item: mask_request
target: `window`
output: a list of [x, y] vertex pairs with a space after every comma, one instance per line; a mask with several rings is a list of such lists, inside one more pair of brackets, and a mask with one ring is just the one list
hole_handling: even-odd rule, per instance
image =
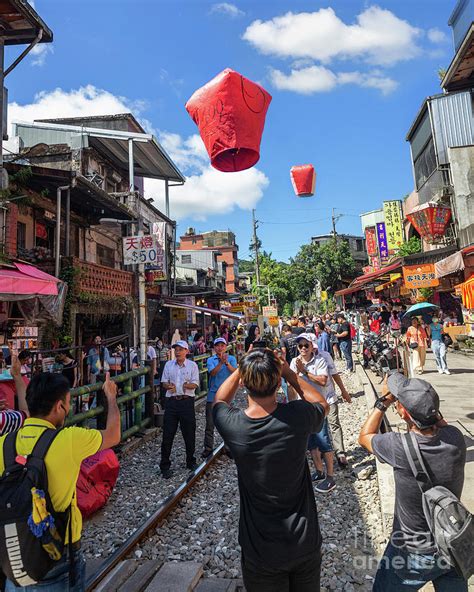
[[414, 163], [415, 181], [417, 189], [420, 189], [421, 187], [435, 170], [437, 166], [433, 140], [432, 136], [426, 145], [416, 159]]
[[356, 239], [356, 251], [361, 252], [364, 250], [363, 247], [363, 240], [361, 239]]
[[20, 249], [25, 249], [26, 247], [26, 224], [18, 221], [17, 226], [17, 248]]
[[181, 256], [181, 262], [184, 264], [191, 264], [192, 262], [192, 258], [191, 254], [186, 254]]
[[114, 249], [101, 244], [97, 244], [97, 251], [96, 249], [97, 257], [97, 263], [101, 265], [113, 268], [115, 267], [115, 251]]

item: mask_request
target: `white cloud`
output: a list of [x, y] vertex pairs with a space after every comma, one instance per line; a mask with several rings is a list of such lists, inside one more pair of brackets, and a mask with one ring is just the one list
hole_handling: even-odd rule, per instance
[[427, 36], [430, 42], [435, 43], [442, 43], [446, 41], [447, 41], [448, 37], [447, 36], [444, 32], [437, 28], [432, 28], [427, 31]]
[[54, 50], [52, 44], [48, 43], [43, 43], [41, 44], [39, 43], [29, 52], [32, 57], [31, 66], [42, 66], [45, 64], [46, 58], [48, 54], [53, 54]]
[[[251, 210], [263, 196], [263, 191], [269, 186], [269, 181], [265, 174], [255, 167], [247, 170], [235, 173], [224, 173], [213, 168], [209, 163], [209, 158], [200, 136], [196, 134], [184, 139], [179, 135], [164, 132], [160, 136], [160, 140], [174, 161], [184, 172], [189, 174], [183, 187], [170, 188], [170, 203], [171, 217], [175, 219], [190, 217], [199, 221], [206, 220], [209, 216], [227, 214], [233, 212], [236, 208]], [[151, 179], [145, 179], [145, 195], [154, 199], [158, 208], [164, 211], [164, 191], [162, 182]]]
[[[21, 105], [15, 102], [9, 104], [8, 112], [9, 120], [30, 121], [38, 119], [114, 114], [129, 112], [134, 113], [147, 131], [154, 133], [182, 172], [189, 175], [184, 186], [171, 188], [171, 213], [174, 218], [191, 217], [202, 221], [213, 214], [223, 214], [232, 212], [235, 208], [250, 209], [258, 202], [269, 182], [264, 173], [255, 168], [237, 173], [223, 173], [212, 168], [209, 163], [209, 158], [200, 136], [196, 134], [184, 139], [178, 133], [156, 131], [151, 124], [141, 116], [147, 104], [143, 101], [133, 101], [88, 84], [87, 86], [68, 91], [58, 88], [52, 91], [44, 91], [37, 94], [31, 103]], [[148, 179], [145, 183], [146, 196], [157, 200], [157, 206], [164, 211], [164, 182]], [[15, 144], [12, 138], [3, 145], [10, 150], [15, 150]]]
[[320, 92], [328, 92], [340, 85], [353, 84], [358, 86], [372, 88], [380, 90], [385, 95], [395, 90], [397, 86], [397, 82], [390, 78], [382, 75], [380, 72], [376, 71], [369, 73], [362, 73], [357, 71], [336, 73], [323, 66], [312, 65], [308, 67], [297, 69], [292, 69], [289, 75], [285, 74], [279, 70], [273, 69], [270, 72], [270, 78], [273, 85], [280, 90], [286, 90], [308, 95]]
[[245, 12], [241, 10], [235, 5], [231, 3], [225, 2], [213, 4], [210, 10], [211, 13], [217, 13], [225, 15], [234, 18], [245, 15]]
[[[9, 103], [8, 110], [8, 120], [10, 124], [13, 120], [22, 121], [31, 121], [39, 119], [89, 116], [133, 112], [148, 131], [152, 132], [149, 122], [139, 117], [146, 105], [143, 101], [130, 101], [124, 97], [116, 96], [105, 90], [99, 89], [92, 85], [88, 85], [77, 89], [68, 91], [58, 88], [51, 91], [43, 91], [35, 95], [33, 102], [22, 105], [15, 102]], [[15, 150], [15, 144], [9, 127], [10, 140], [4, 144], [10, 150]]]
[[373, 5], [357, 15], [355, 24], [346, 24], [337, 16], [332, 8], [324, 8], [312, 13], [294, 13], [290, 12], [267, 21], [257, 20], [250, 24], [244, 33], [243, 38], [264, 54], [295, 58], [311, 58], [326, 64], [336, 59], [360, 58], [374, 65], [387, 66], [402, 61], [411, 59], [420, 54], [421, 50], [417, 43], [418, 38], [422, 35], [422, 31], [399, 18], [391, 12]]

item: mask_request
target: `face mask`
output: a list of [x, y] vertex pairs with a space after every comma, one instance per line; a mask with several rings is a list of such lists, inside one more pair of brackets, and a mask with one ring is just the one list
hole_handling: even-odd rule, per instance
[[436, 324], [436, 322], [437, 324], [439, 320], [438, 318], [434, 318], [433, 317], [432, 322]]

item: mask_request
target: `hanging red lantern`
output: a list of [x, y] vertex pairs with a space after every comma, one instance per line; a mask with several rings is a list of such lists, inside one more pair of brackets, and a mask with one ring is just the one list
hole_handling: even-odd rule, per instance
[[260, 157], [260, 143], [265, 121], [265, 116], [272, 98], [270, 94], [259, 85], [230, 69], [225, 69], [213, 79], [195, 92], [184, 106], [198, 127], [213, 167], [224, 172], [233, 172], [245, 170], [256, 164]]
[[295, 193], [299, 197], [309, 197], [314, 195], [316, 176], [315, 168], [310, 164], [293, 166], [290, 171], [291, 179]]
[[430, 244], [440, 242], [444, 236], [451, 218], [451, 207], [429, 202], [418, 207], [405, 216], [415, 228], [423, 239]]

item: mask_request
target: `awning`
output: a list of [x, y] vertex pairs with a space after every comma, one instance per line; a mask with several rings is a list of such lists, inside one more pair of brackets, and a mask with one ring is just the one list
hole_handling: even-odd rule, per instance
[[466, 309], [470, 310], [474, 309], [474, 274], [468, 280], [461, 285], [461, 293], [463, 305]]
[[210, 308], [187, 304], [182, 302], [169, 299], [165, 299], [162, 306], [169, 308], [178, 308], [195, 311], [195, 312], [213, 315], [217, 315], [223, 318], [227, 318], [237, 320], [241, 320], [244, 318], [243, 315], [234, 314], [223, 310]]
[[18, 296], [28, 297], [45, 296], [58, 296], [58, 279], [46, 273], [31, 265], [20, 263], [14, 263], [14, 267], [5, 267], [0, 269], [0, 300], [5, 301], [16, 300]]
[[119, 169], [128, 175], [129, 167], [129, 140], [133, 140], [133, 152], [134, 174], [140, 177], [161, 179], [184, 184], [185, 178], [164, 149], [153, 135], [149, 134], [64, 124], [52, 123], [43, 121], [27, 122], [13, 121], [13, 135], [18, 136], [23, 140], [25, 148], [38, 142], [38, 138], [49, 145], [63, 143], [68, 145], [72, 148], [84, 148], [90, 146], [96, 149], [103, 154]]
[[335, 296], [343, 296], [361, 290], [365, 285], [370, 283], [375, 280], [382, 277], [387, 274], [401, 268], [401, 260], [398, 261], [390, 265], [370, 273], [357, 277], [348, 288], [343, 289], [335, 292]]
[[464, 269], [465, 267], [462, 251], [459, 251], [435, 263], [436, 278], [440, 278]]

